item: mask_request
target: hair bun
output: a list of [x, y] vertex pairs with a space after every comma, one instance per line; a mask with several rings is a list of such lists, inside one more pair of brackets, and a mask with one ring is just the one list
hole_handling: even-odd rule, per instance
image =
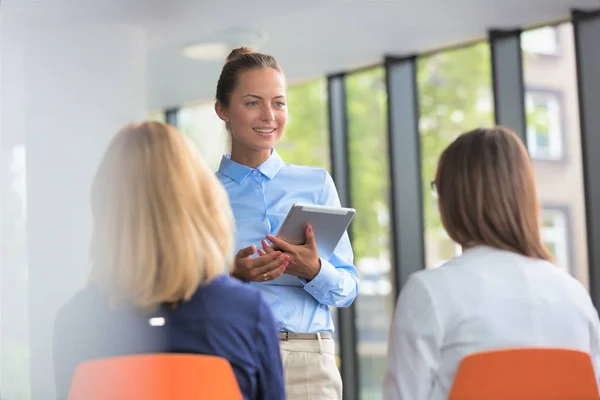
[[226, 59], [226, 63], [245, 54], [251, 54], [255, 53], [255, 50], [250, 47], [245, 46], [241, 46], [232, 50]]

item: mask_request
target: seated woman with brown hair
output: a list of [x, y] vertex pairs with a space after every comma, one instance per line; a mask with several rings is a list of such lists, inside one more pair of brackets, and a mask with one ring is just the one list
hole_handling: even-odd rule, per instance
[[458, 137], [441, 155], [434, 183], [437, 193], [442, 223], [449, 236], [462, 247], [463, 253], [438, 268], [420, 271], [411, 276], [401, 291], [391, 329], [388, 370], [384, 384], [384, 399], [447, 399], [459, 364], [467, 354], [488, 350], [516, 347], [556, 347], [580, 350], [590, 354], [597, 370], [600, 365], [599, 317], [585, 288], [565, 271], [555, 267], [540, 238], [538, 197], [531, 163], [525, 146], [513, 132], [503, 128], [473, 130]]
[[[278, 331], [270, 309], [258, 291], [227, 276], [233, 260], [234, 223], [227, 196], [217, 179], [183, 135], [173, 127], [159, 122], [144, 122], [129, 125], [119, 132], [106, 151], [92, 186], [93, 230], [91, 248], [91, 271], [87, 285], [60, 310], [56, 319], [54, 335], [54, 367], [58, 399], [67, 397], [75, 369], [83, 361], [121, 355], [148, 353], [194, 353], [221, 356], [231, 363], [242, 393], [246, 399], [285, 399], [283, 368], [280, 356]], [[159, 327], [154, 321], [162, 321]]]

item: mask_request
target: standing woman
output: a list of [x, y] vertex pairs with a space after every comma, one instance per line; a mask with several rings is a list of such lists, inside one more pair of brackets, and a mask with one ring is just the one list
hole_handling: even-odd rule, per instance
[[[311, 226], [306, 227], [306, 244], [294, 246], [274, 236], [293, 204], [300, 203], [341, 206], [332, 178], [325, 169], [293, 165], [283, 161], [274, 148], [284, 133], [288, 117], [286, 101], [286, 79], [275, 58], [242, 47], [232, 51], [223, 67], [217, 86], [215, 110], [226, 125], [231, 138], [231, 153], [223, 156], [217, 175], [227, 191], [236, 220], [238, 250], [231, 275], [260, 289], [273, 312], [280, 332], [280, 344], [286, 379], [287, 399], [314, 399], [333, 400], [342, 398], [342, 383], [335, 359], [335, 347], [332, 337], [334, 326], [328, 306], [347, 307], [351, 305], [358, 292], [358, 274], [353, 262], [353, 254], [347, 233], [341, 240], [330, 259], [320, 259]], [[277, 253], [270, 245], [282, 250]]]

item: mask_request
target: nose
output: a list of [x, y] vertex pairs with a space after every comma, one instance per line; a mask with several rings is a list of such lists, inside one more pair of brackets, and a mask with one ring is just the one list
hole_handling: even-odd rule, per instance
[[265, 104], [262, 110], [261, 115], [261, 119], [264, 121], [269, 122], [274, 120], [274, 111], [270, 104]]

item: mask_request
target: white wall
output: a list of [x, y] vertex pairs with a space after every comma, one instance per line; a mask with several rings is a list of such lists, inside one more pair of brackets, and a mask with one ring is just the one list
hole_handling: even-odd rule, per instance
[[[51, 357], [52, 330], [56, 311], [84, 283], [91, 228], [89, 201], [90, 184], [100, 159], [109, 141], [121, 126], [132, 120], [144, 118], [146, 110], [146, 40], [142, 30], [134, 26], [110, 25], [80, 21], [37, 19], [34, 27], [32, 16], [3, 4], [0, 28], [2, 32], [2, 110], [1, 114], [2, 142], [11, 145], [21, 142], [25, 143], [27, 251], [31, 387], [32, 399], [49, 399], [54, 397]], [[3, 396], [11, 384], [3, 381]], [[10, 309], [2, 307], [3, 319]], [[1, 282], [5, 286], [11, 282]]]

